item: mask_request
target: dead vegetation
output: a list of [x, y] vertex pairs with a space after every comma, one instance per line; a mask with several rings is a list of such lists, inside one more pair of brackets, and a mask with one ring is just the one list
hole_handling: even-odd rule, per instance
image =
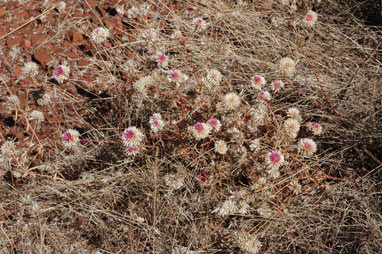
[[[381, 219], [382, 143], [381, 28], [368, 26], [354, 16], [351, 9], [333, 0], [311, 1], [296, 1], [296, 6], [284, 5], [279, 1], [84, 1], [66, 1], [64, 8], [57, 3], [25, 1], [22, 7], [15, 7], [7, 1], [0, 2], [10, 12], [4, 16], [9, 24], [19, 25], [11, 16], [24, 8], [37, 15], [49, 9], [47, 16], [32, 22], [31, 28], [50, 35], [42, 44], [28, 49], [25, 44], [9, 47], [9, 38], [0, 40], [3, 69], [1, 73], [1, 138], [2, 180], [0, 184], [0, 248], [2, 253], [298, 253], [380, 253], [382, 237]], [[137, 154], [131, 156], [122, 142], [122, 132], [133, 125], [146, 136], [137, 147]], [[21, 78], [16, 70], [31, 61], [39, 64], [38, 74]], [[62, 135], [69, 129], [78, 130], [80, 142], [74, 147], [67, 147]], [[285, 57], [291, 58], [296, 64], [294, 73], [282, 72], [278, 63]], [[61, 84], [53, 77], [59, 65], [70, 67], [70, 74]], [[312, 156], [298, 144], [303, 138], [314, 139], [317, 150]], [[260, 86], [271, 95], [270, 101], [251, 81], [253, 74], [261, 75], [267, 82]], [[302, 22], [307, 11], [313, 9], [318, 15], [317, 23], [312, 28]], [[149, 118], [159, 112], [166, 125], [156, 133]], [[45, 118], [39, 125], [30, 115], [33, 109], [41, 111]], [[309, 126], [313, 121], [323, 127], [322, 135], [313, 135]], [[295, 119], [298, 125], [296, 134], [284, 126], [287, 119]], [[286, 85], [277, 92], [271, 89], [271, 82], [279, 79]], [[36, 52], [40, 47], [53, 58], [46, 63]], [[109, 28], [110, 36], [97, 36], [96, 27]], [[220, 130], [206, 123], [214, 117], [222, 124]], [[270, 153], [281, 153], [277, 166], [271, 163]], [[158, 54], [164, 54], [168, 59], [167, 65], [159, 61]], [[292, 115], [288, 109], [297, 107], [302, 115]], [[189, 78], [176, 77], [174, 70], [179, 70]], [[216, 148], [219, 140], [227, 147]], [[18, 95], [18, 103], [12, 95]]]

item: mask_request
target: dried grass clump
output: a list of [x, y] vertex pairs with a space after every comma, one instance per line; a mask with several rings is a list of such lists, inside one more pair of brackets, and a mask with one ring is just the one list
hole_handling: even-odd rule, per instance
[[[0, 227], [0, 249], [2, 253], [283, 253], [377, 253], [381, 248], [381, 153], [375, 147], [381, 146], [382, 89], [378, 82], [380, 47], [380, 30], [372, 30], [355, 19], [349, 21], [344, 18], [346, 10], [338, 11], [340, 7], [335, 1], [255, 1], [256, 5], [245, 1], [183, 1], [176, 3], [164, 1], [118, 2], [116, 13], [128, 15], [129, 30], [117, 35], [85, 19], [72, 18], [57, 26], [57, 38], [71, 28], [79, 29], [94, 42], [85, 56], [90, 63], [82, 67], [70, 67], [70, 76], [58, 81], [73, 88], [65, 89], [47, 81], [45, 85], [53, 87], [49, 103], [60, 108], [65, 120], [59, 122], [55, 136], [38, 141], [39, 152], [32, 158], [23, 159], [22, 152], [14, 152], [18, 145], [2, 137], [3, 179], [0, 184], [1, 209], [3, 214]], [[317, 22], [306, 27], [302, 19], [311, 8], [318, 14]], [[50, 70], [69, 60], [63, 54], [46, 67]], [[319, 132], [312, 131], [312, 123], [319, 123]], [[86, 108], [76, 108], [76, 103], [85, 101]], [[271, 85], [274, 80], [282, 82], [278, 89]], [[28, 113], [13, 103], [22, 116]], [[362, 154], [364, 161], [356, 159], [358, 153]], [[50, 151], [41, 152], [49, 145]]]

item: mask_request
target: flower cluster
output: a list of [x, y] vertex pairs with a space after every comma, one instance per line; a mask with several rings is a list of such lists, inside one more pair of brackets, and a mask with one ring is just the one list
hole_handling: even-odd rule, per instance
[[69, 148], [73, 148], [77, 146], [79, 142], [79, 133], [77, 130], [71, 129], [69, 129], [63, 133], [62, 138], [63, 143], [65, 147]]
[[150, 118], [149, 122], [151, 129], [154, 133], [157, 133], [163, 129], [165, 125], [165, 123], [162, 119], [162, 117], [160, 113], [154, 113]]
[[53, 72], [53, 78], [60, 84], [62, 84], [64, 80], [65, 80], [69, 77], [70, 69], [68, 66], [64, 65], [60, 65], [56, 67]]
[[101, 27], [99, 27], [95, 29], [91, 32], [90, 38], [94, 43], [99, 44], [105, 41], [110, 37], [110, 33], [109, 29]]
[[122, 136], [123, 143], [125, 147], [125, 151], [130, 155], [136, 155], [139, 151], [141, 145], [145, 137], [145, 136], [138, 128], [134, 127], [130, 127], [126, 129], [123, 131]]

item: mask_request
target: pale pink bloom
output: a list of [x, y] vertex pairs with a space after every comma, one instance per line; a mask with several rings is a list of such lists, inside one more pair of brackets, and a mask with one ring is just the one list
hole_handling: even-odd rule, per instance
[[221, 123], [218, 119], [214, 118], [210, 118], [212, 119], [208, 120], [207, 124], [208, 124], [216, 131], [220, 131], [221, 127]]
[[259, 99], [265, 101], [269, 101], [271, 100], [271, 96], [269, 92], [267, 91], [260, 91], [259, 94]]
[[134, 156], [138, 154], [139, 152], [139, 147], [135, 146], [125, 145], [125, 152], [130, 156]]
[[231, 110], [235, 109], [239, 107], [241, 103], [241, 100], [239, 96], [235, 93], [229, 93], [225, 95], [223, 99], [224, 105], [227, 109]]
[[148, 29], [144, 31], [143, 32], [141, 36], [148, 41], [151, 41], [152, 42], [156, 40], [157, 38], [157, 34], [154, 30]]
[[191, 131], [194, 136], [195, 139], [198, 140], [206, 138], [210, 133], [212, 128], [210, 125], [203, 123], [198, 123], [191, 127]]
[[226, 153], [228, 150], [227, 144], [222, 140], [219, 140], [215, 142], [215, 152], [216, 152], [223, 155], [226, 154]]
[[252, 76], [251, 82], [252, 86], [258, 90], [261, 90], [262, 86], [266, 84], [265, 78], [263, 76], [255, 74], [255, 75]]
[[194, 26], [197, 28], [195, 29], [205, 30], [207, 25], [207, 23], [201, 18], [196, 18], [193, 20]]
[[162, 130], [165, 124], [165, 123], [162, 119], [161, 115], [158, 113], [156, 113], [151, 116], [149, 121], [151, 129], [152, 129], [154, 133], [156, 133]]
[[126, 147], [138, 147], [142, 142], [145, 136], [144, 135], [140, 130], [135, 127], [130, 127], [126, 129], [125, 129], [123, 133], [122, 134], [122, 138], [123, 142]]
[[302, 121], [302, 116], [301, 118], [300, 112], [297, 108], [293, 107], [291, 108], [289, 108], [287, 112], [287, 115], [292, 118], [295, 119], [300, 122]]
[[293, 138], [296, 138], [300, 129], [300, 122], [293, 118], [288, 118], [284, 123], [284, 127], [285, 133], [289, 136]]
[[298, 151], [304, 156], [312, 156], [317, 150], [317, 146], [315, 142], [311, 139], [307, 138], [303, 138], [302, 140], [301, 138], [298, 144]]
[[281, 152], [277, 151], [272, 151], [268, 153], [265, 159], [265, 161], [268, 166], [268, 168], [273, 169], [279, 169], [284, 163], [284, 157]]
[[284, 86], [284, 83], [282, 81], [278, 80], [277, 80], [273, 82], [272, 81], [272, 86], [271, 84], [272, 90], [277, 92], [281, 90]]
[[194, 6], [191, 6], [189, 7], [185, 10], [185, 12], [188, 16], [189, 15], [193, 13], [196, 9]]
[[56, 79], [59, 84], [62, 84], [64, 80], [65, 80], [69, 77], [70, 69], [69, 67], [64, 65], [61, 65], [56, 67], [53, 73], [53, 78]]
[[319, 123], [315, 122], [311, 122], [306, 125], [308, 125], [308, 129], [313, 132], [314, 135], [321, 135], [322, 133], [322, 127]]
[[63, 133], [62, 138], [63, 143], [65, 146], [66, 147], [71, 148], [69, 147], [73, 147], [77, 145], [79, 141], [79, 133], [78, 131], [73, 129], [70, 129]]
[[110, 35], [109, 29], [101, 27], [99, 27], [95, 29], [91, 32], [90, 38], [94, 43], [99, 44], [105, 41]]
[[317, 21], [317, 15], [314, 11], [310, 10], [309, 10], [304, 17], [303, 22], [306, 26], [313, 27]]
[[166, 68], [168, 64], [168, 58], [164, 53], [160, 52], [159, 51], [156, 55], [156, 59], [159, 66], [163, 68]]
[[188, 79], [187, 75], [183, 74], [181, 71], [177, 70], [171, 70], [170, 72], [169, 70], [168, 80], [171, 81], [172, 81], [178, 84], [184, 82], [188, 80]]

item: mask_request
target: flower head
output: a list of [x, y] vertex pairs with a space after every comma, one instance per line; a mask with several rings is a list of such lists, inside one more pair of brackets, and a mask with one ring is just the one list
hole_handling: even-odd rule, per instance
[[91, 34], [90, 37], [93, 42], [97, 44], [99, 44], [103, 42], [109, 38], [110, 36], [110, 34], [109, 29], [101, 27], [97, 27], [99, 28], [94, 29]]
[[148, 87], [154, 83], [154, 79], [150, 76], [145, 76], [140, 79], [135, 83], [133, 85], [134, 89], [139, 93], [142, 95], [146, 95]]
[[126, 129], [125, 129], [123, 133], [122, 134], [122, 139], [125, 146], [130, 148], [134, 147], [138, 147], [142, 142], [145, 136], [144, 135], [140, 130], [135, 127], [130, 127]]
[[207, 124], [208, 124], [212, 127], [214, 131], [220, 131], [221, 127], [221, 123], [218, 119], [214, 118], [212, 118], [208, 120]]
[[278, 151], [270, 151], [266, 156], [265, 161], [268, 166], [268, 168], [273, 169], [279, 169], [284, 163], [284, 157], [282, 153]]
[[60, 65], [56, 67], [53, 72], [53, 78], [60, 84], [62, 84], [64, 80], [65, 80], [69, 77], [70, 69], [68, 66], [64, 65]]
[[206, 77], [206, 81], [211, 84], [215, 85], [219, 85], [221, 81], [222, 77], [222, 76], [221, 72], [215, 69], [210, 69], [212, 70], [209, 70]]
[[191, 131], [194, 136], [195, 139], [198, 140], [206, 138], [210, 133], [212, 128], [210, 125], [203, 123], [198, 123], [191, 127]]
[[172, 82], [170, 81], [177, 83], [177, 84], [182, 83], [188, 80], [188, 79], [187, 75], [183, 74], [181, 71], [177, 70], [171, 70], [173, 71], [169, 71], [168, 78], [169, 81]]
[[285, 57], [280, 60], [280, 65], [279, 65], [281, 72], [285, 74], [290, 77], [295, 73], [295, 68], [296, 64], [295, 61], [288, 57]]
[[302, 116], [301, 118], [300, 112], [297, 108], [293, 107], [292, 107], [288, 109], [287, 114], [290, 117], [300, 122], [302, 121]]
[[310, 122], [306, 125], [308, 125], [308, 129], [313, 132], [314, 135], [321, 135], [322, 133], [322, 127], [319, 123], [315, 122]]
[[161, 52], [157, 52], [156, 55], [156, 60], [158, 64], [158, 66], [162, 68], [166, 68], [168, 64], [168, 58], [165, 54]]
[[28, 76], [36, 76], [38, 73], [38, 65], [36, 63], [32, 62], [27, 62], [23, 68], [22, 69], [22, 75], [27, 77]]
[[195, 27], [195, 28], [202, 31], [206, 29], [207, 25], [207, 24], [202, 18], [198, 17], [199, 18], [195, 18], [193, 19], [193, 23]]
[[291, 182], [289, 186], [289, 187], [294, 193], [295, 194], [297, 195], [301, 193], [302, 189], [302, 186], [299, 184], [297, 180], [295, 180]]
[[250, 142], [250, 150], [254, 152], [257, 152], [260, 148], [260, 138], [257, 138], [251, 141]]
[[216, 152], [223, 155], [226, 154], [226, 153], [228, 150], [227, 144], [222, 140], [219, 140], [215, 142], [215, 152]]
[[266, 84], [266, 81], [264, 77], [260, 75], [255, 74], [254, 76], [253, 74], [251, 81], [252, 87], [256, 88], [257, 90], [261, 90], [262, 86]]
[[128, 18], [133, 19], [137, 18], [137, 17], [139, 14], [139, 9], [136, 7], [135, 6], [131, 7], [128, 11]]
[[77, 145], [79, 141], [79, 132], [76, 130], [72, 129], [68, 129], [67, 131], [63, 133], [62, 138], [62, 139], [64, 146], [69, 148], [73, 147]]
[[316, 12], [315, 12], [311, 10], [309, 10], [305, 15], [303, 21], [303, 22], [306, 26], [313, 27], [317, 21], [317, 16]]
[[298, 144], [298, 149], [299, 153], [300, 153], [304, 156], [312, 156], [317, 150], [317, 146], [315, 142], [311, 139], [307, 138], [303, 138], [302, 140], [301, 138]]
[[259, 94], [259, 99], [265, 101], [269, 101], [271, 100], [271, 96], [269, 92], [267, 91], [260, 91]]
[[151, 129], [154, 133], [156, 133], [162, 130], [165, 124], [165, 123], [162, 119], [162, 115], [161, 117], [160, 113], [156, 113], [151, 116], [149, 121]]
[[188, 7], [185, 11], [185, 12], [188, 16], [189, 15], [193, 13], [194, 11], [195, 13], [196, 8], [193, 6]]
[[126, 145], [125, 146], [125, 152], [130, 156], [134, 156], [138, 154], [139, 152], [139, 148], [138, 146]]
[[278, 80], [277, 80], [273, 82], [272, 81], [271, 87], [273, 91], [277, 92], [279, 91], [284, 87], [284, 83], [282, 81]]
[[284, 127], [285, 133], [289, 136], [293, 138], [296, 138], [300, 129], [300, 122], [293, 118], [288, 118], [284, 123]]
[[44, 121], [44, 114], [40, 111], [36, 110], [34, 110], [30, 113], [29, 120], [33, 120], [37, 122], [38, 123], [42, 123], [40, 122]]
[[244, 233], [244, 232], [237, 235], [237, 241], [240, 249], [245, 252], [249, 254], [255, 254], [259, 253], [260, 250], [262, 245], [262, 242], [258, 240], [259, 239], [255, 236], [250, 235], [249, 233]]
[[239, 107], [241, 103], [241, 100], [239, 96], [235, 93], [229, 93], [225, 95], [223, 99], [224, 105], [227, 109], [231, 110], [235, 109]]
[[150, 42], [154, 42], [157, 38], [157, 34], [156, 31], [155, 31], [151, 29], [146, 29], [148, 30], [144, 30], [141, 35], [144, 39]]

